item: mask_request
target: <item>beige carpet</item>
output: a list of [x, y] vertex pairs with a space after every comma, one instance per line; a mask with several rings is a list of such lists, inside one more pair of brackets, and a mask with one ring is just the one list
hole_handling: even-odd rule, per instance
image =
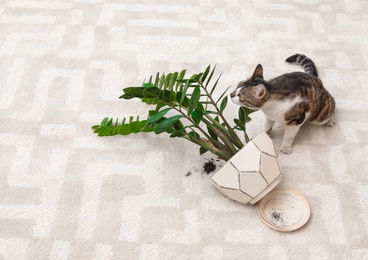
[[[368, 4], [366, 0], [277, 1], [203, 0], [199, 1], [139, 0], [76, 0], [54, 1], [2, 0], [0, 4], [0, 213], [0, 259], [277, 259], [368, 259], [368, 68]], [[211, 155], [199, 156], [197, 147], [180, 139], [169, 139], [167, 135], [143, 134], [125, 137], [99, 138], [89, 128], [106, 116], [145, 116], [148, 107], [138, 101], [119, 100], [123, 87], [138, 85], [152, 74], [187, 69], [190, 74], [205, 69], [208, 64], [217, 64], [217, 73], [223, 72], [220, 90], [249, 76], [258, 63], [263, 63], [265, 79], [301, 68], [285, 64], [284, 59], [297, 52], [306, 54], [314, 60], [326, 87], [337, 101], [336, 124], [333, 128], [304, 126], [295, 140], [294, 153], [290, 155], [278, 154], [284, 177], [280, 185], [297, 190], [308, 199], [312, 212], [311, 219], [305, 227], [293, 233], [280, 233], [267, 228], [258, 217], [255, 206], [236, 203], [226, 198], [212, 186], [210, 175], [203, 174], [202, 166]], [[257, 112], [248, 126], [250, 136], [256, 136], [262, 129], [262, 114]], [[276, 148], [280, 147], [283, 131], [278, 125], [272, 137]], [[229, 103], [226, 114], [230, 119], [236, 114], [237, 106]]]

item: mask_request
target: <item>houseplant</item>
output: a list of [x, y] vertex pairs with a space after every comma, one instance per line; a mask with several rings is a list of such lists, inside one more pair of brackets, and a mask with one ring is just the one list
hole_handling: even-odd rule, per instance
[[[155, 105], [155, 109], [149, 110], [147, 119], [141, 121], [139, 117], [124, 118], [120, 121], [112, 118], [104, 118], [100, 124], [93, 126], [94, 132], [101, 136], [127, 135], [142, 132], [153, 132], [157, 134], [166, 133], [172, 138], [177, 137], [183, 138], [199, 146], [200, 155], [209, 152], [228, 162], [226, 165], [231, 164], [231, 158], [237, 154], [245, 145], [235, 131], [242, 131], [245, 143], [250, 141], [246, 131], [246, 123], [251, 120], [249, 116], [254, 111], [244, 107], [239, 107], [237, 118], [233, 119], [233, 127], [224, 116], [224, 111], [228, 103], [228, 97], [226, 93], [229, 87], [215, 100], [214, 93], [218, 85], [221, 75], [214, 80], [215, 67], [208, 66], [203, 72], [186, 77], [186, 70], [165, 74], [158, 73], [151, 77], [140, 86], [127, 87], [123, 89], [124, 94], [120, 98], [127, 100], [137, 98], [147, 105]], [[233, 187], [222, 186], [219, 180], [224, 178], [218, 178], [214, 175], [213, 180], [218, 188], [225, 188], [224, 194], [231, 198], [244, 203], [251, 201], [239, 199], [225, 192]], [[220, 170], [221, 174], [229, 165]], [[240, 192], [246, 194], [239, 185]], [[240, 182], [241, 171], [238, 177]], [[243, 180], [247, 183], [247, 177]], [[263, 138], [268, 138], [263, 134]]]

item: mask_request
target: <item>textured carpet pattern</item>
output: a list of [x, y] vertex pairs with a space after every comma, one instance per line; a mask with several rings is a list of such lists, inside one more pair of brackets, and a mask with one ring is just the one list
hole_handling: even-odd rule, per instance
[[[368, 89], [366, 85], [368, 74], [368, 2], [364, 0], [281, 1], [259, 0], [250, 1], [230, 0], [173, 1], [165, 0], [146, 1], [90, 0], [51, 1], [1, 0], [0, 8], [0, 259], [294, 259], [368, 259]], [[123, 87], [137, 85], [152, 74], [187, 69], [189, 73], [196, 73], [210, 64], [217, 64], [217, 71], [223, 73], [219, 91], [249, 76], [258, 63], [262, 63], [266, 79], [301, 68], [285, 64], [284, 59], [297, 52], [306, 54], [315, 61], [324, 84], [337, 101], [336, 124], [333, 128], [305, 125], [295, 140], [293, 155], [278, 154], [284, 178], [279, 186], [295, 189], [308, 199], [312, 212], [311, 219], [305, 227], [293, 233], [279, 233], [266, 227], [258, 217], [254, 206], [236, 203], [226, 198], [211, 185], [210, 176], [203, 173], [203, 164], [211, 155], [199, 156], [198, 149], [184, 140], [168, 138], [164, 135], [142, 134], [126, 137], [100, 138], [92, 134], [90, 126], [100, 122], [104, 116], [122, 117], [131, 115], [145, 117], [148, 107], [138, 101], [125, 101], [117, 99]], [[257, 111], [248, 125], [249, 136], [256, 136], [262, 129], [262, 114]], [[277, 125], [272, 136], [277, 150], [281, 144], [283, 129]], [[226, 115], [230, 118], [236, 114], [237, 106], [229, 103]]]

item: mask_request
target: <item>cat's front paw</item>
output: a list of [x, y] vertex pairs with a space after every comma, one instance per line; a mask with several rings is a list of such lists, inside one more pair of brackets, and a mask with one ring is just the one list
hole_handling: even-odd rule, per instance
[[332, 117], [328, 122], [323, 125], [330, 127], [331, 127], [335, 125], [336, 123]]
[[293, 150], [294, 149], [290, 146], [281, 146], [280, 151], [285, 154], [291, 154]]

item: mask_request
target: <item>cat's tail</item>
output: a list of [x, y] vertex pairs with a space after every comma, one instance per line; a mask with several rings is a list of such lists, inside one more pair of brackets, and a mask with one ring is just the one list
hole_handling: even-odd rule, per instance
[[309, 58], [302, 54], [296, 54], [286, 59], [286, 62], [291, 63], [295, 63], [301, 65], [307, 73], [315, 77], [318, 77], [318, 72], [316, 67], [313, 61]]

